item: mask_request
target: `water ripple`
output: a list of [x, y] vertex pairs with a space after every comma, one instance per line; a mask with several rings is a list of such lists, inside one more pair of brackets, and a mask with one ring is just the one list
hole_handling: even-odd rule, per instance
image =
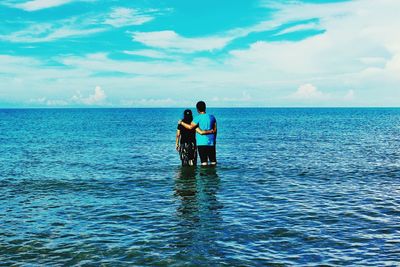
[[[171, 125], [180, 115], [181, 109], [121, 110], [0, 110], [0, 266], [263, 266], [400, 266], [400, 166], [399, 139], [400, 109], [213, 109], [221, 127], [218, 146], [219, 167], [215, 168], [182, 168], [173, 146], [175, 126]], [[148, 120], [159, 119], [157, 126], [149, 125]]]

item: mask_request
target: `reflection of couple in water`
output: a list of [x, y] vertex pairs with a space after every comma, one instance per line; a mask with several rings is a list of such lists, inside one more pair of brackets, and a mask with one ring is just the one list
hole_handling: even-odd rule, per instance
[[177, 233], [175, 241], [171, 244], [179, 249], [179, 254], [190, 260], [187, 265], [192, 265], [199, 257], [203, 259], [207, 266], [216, 266], [213, 263], [215, 258], [224, 258], [224, 253], [219, 242], [222, 238], [221, 236], [223, 224], [222, 216], [220, 211], [223, 207], [217, 198], [220, 185], [220, 179], [217, 173], [217, 168], [204, 168], [178, 167], [175, 179], [175, 197], [178, 203], [176, 212], [177, 224]]
[[183, 166], [193, 166], [197, 164], [197, 150], [201, 161], [201, 165], [216, 165], [216, 148], [217, 124], [214, 116], [206, 113], [206, 103], [200, 100], [196, 105], [198, 115], [193, 119], [192, 111], [188, 109], [184, 111], [183, 119], [178, 122], [178, 125], [176, 137], [176, 148], [180, 155]]

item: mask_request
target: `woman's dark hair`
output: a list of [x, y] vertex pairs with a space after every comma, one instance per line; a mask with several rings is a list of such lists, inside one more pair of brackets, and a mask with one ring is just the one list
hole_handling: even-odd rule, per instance
[[186, 109], [183, 113], [183, 122], [188, 123], [186, 124], [190, 124], [192, 122], [193, 118], [192, 111], [190, 109]]

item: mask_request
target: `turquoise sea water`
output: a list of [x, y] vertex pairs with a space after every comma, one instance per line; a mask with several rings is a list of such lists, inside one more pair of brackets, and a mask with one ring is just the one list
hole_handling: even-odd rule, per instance
[[183, 109], [48, 109], [4, 110], [0, 111], [0, 266], [300, 266], [400, 266], [400, 109], [211, 109], [218, 121], [217, 155], [219, 164], [216, 168], [182, 168], [174, 146], [176, 125]]

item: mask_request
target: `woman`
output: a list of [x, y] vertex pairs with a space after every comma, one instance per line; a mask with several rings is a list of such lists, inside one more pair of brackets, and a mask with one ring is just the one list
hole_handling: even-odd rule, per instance
[[[195, 136], [196, 130], [200, 134], [205, 134], [212, 133], [212, 131], [203, 131], [197, 127], [196, 129], [190, 130], [186, 129], [183, 125], [178, 124], [176, 136], [176, 150], [179, 152], [181, 161], [182, 161], [182, 166], [195, 166], [197, 163], [197, 153], [196, 140]], [[183, 114], [183, 118], [182, 121], [188, 124], [191, 124], [193, 117], [191, 109], [186, 109]]]

